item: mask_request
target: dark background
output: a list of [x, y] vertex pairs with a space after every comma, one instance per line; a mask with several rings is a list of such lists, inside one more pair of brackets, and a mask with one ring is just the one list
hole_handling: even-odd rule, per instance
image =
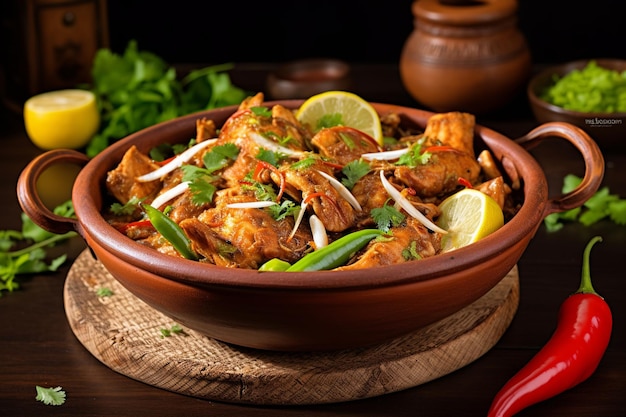
[[[392, 0], [368, 2], [362, 0], [238, 1], [179, 0], [171, 2], [152, 2], [136, 0], [108, 0], [110, 47], [117, 52], [122, 52], [130, 39], [136, 39], [140, 49], [156, 53], [170, 63], [277, 62], [309, 57], [330, 57], [343, 59], [352, 62], [385, 63], [398, 61], [403, 44], [413, 29], [412, 0]], [[596, 0], [587, 2], [560, 0], [519, 0], [518, 25], [526, 37], [535, 63], [551, 63], [595, 57], [626, 58], [626, 26], [622, 0]]]

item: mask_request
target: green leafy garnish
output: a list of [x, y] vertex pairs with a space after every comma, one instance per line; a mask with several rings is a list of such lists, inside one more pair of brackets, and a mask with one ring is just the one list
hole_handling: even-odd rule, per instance
[[366, 175], [371, 169], [370, 165], [366, 162], [362, 160], [353, 160], [343, 167], [342, 172], [344, 177], [341, 181], [344, 186], [351, 190], [359, 179]]
[[419, 253], [417, 249], [417, 242], [413, 240], [412, 242], [411, 240], [410, 246], [404, 249], [403, 248], [402, 254], [403, 258], [408, 261], [413, 260], [417, 260], [421, 259], [421, 255]]
[[109, 297], [113, 295], [114, 294], [112, 290], [110, 288], [106, 287], [101, 287], [96, 290], [96, 295], [99, 297]]
[[184, 330], [180, 325], [176, 324], [175, 324], [168, 328], [160, 328], [161, 338], [169, 337], [173, 334], [184, 334]]
[[192, 196], [192, 201], [199, 205], [212, 202], [213, 196], [217, 190], [216, 186], [211, 183], [217, 179], [212, 173], [225, 167], [232, 161], [236, 159], [240, 149], [235, 145], [231, 143], [216, 146], [206, 153], [203, 158], [204, 168], [193, 165], [182, 165], [183, 176], [182, 181], [189, 181], [189, 186]]
[[250, 109], [254, 115], [264, 117], [268, 117], [268, 118], [272, 116], [272, 113], [270, 109], [266, 107], [262, 106], [255, 106], [250, 108]]
[[58, 386], [54, 388], [50, 387], [46, 388], [40, 386], [36, 386], [36, 400], [42, 402], [47, 405], [55, 405], [55, 406], [64, 404], [66, 400], [66, 394], [62, 387]]
[[278, 167], [281, 162], [287, 158], [287, 155], [283, 154], [283, 153], [271, 151], [263, 148], [259, 148], [259, 150], [256, 156], [256, 159], [266, 162], [274, 166], [274, 167]]
[[203, 160], [205, 168], [209, 173], [222, 169], [237, 158], [240, 149], [233, 143], [227, 143], [227, 144], [216, 146], [212, 148], [210, 152], [205, 153]]
[[389, 200], [381, 207], [372, 209], [370, 213], [372, 217], [376, 223], [378, 229], [384, 232], [388, 232], [391, 227], [399, 226], [405, 219], [405, 215], [393, 206], [387, 204]]
[[336, 126], [340, 126], [344, 124], [343, 119], [341, 113], [330, 113], [322, 116], [317, 122], [315, 129], [318, 131], [324, 128], [328, 128]]
[[111, 212], [116, 215], [132, 215], [137, 209], [144, 199], [144, 198], [140, 199], [134, 195], [124, 204], [117, 202], [112, 203], [110, 207]]
[[88, 144], [86, 152], [88, 156], [94, 156], [113, 142], [146, 127], [183, 115], [202, 110], [240, 103], [249, 93], [233, 85], [227, 72], [234, 66], [229, 64], [211, 66], [190, 72], [182, 81], [178, 81], [175, 69], [167, 65], [162, 58], [152, 53], [138, 50], [137, 41], [131, 40], [122, 55], [116, 54], [107, 48], [99, 49], [95, 56], [91, 72], [93, 83], [91, 90], [96, 94], [101, 116], [101, 124], [99, 132]]
[[396, 163], [396, 165], [403, 165], [411, 167], [414, 167], [428, 163], [432, 155], [430, 152], [423, 152], [422, 141], [418, 141], [410, 147], [409, 151], [401, 156]]
[[310, 167], [314, 165], [318, 160], [315, 156], [309, 156], [307, 157], [299, 160], [291, 165], [291, 168], [295, 170], [305, 169]]
[[[579, 222], [585, 226], [589, 226], [604, 219], [608, 219], [619, 225], [626, 225], [626, 200], [615, 194], [611, 194], [609, 188], [605, 186], [601, 188], [580, 207], [569, 210], [559, 213], [553, 213], [547, 216], [544, 220], [544, 224], [549, 232], [553, 232], [561, 229], [566, 222]], [[570, 174], [564, 177], [562, 193], [567, 193], [575, 189], [581, 182], [583, 178]]]
[[280, 204], [276, 204], [272, 206], [268, 207], [269, 212], [276, 221], [282, 220], [290, 215], [296, 217], [301, 209], [301, 206], [297, 205], [291, 200], [285, 200]]
[[[64, 234], [55, 234], [38, 227], [25, 213], [21, 214], [22, 230], [6, 230], [0, 231], [0, 297], [5, 290], [11, 292], [18, 289], [20, 285], [14, 280], [18, 275], [56, 271], [66, 260], [67, 255], [61, 255], [47, 262], [47, 254], [46, 250], [67, 239], [77, 236], [77, 232], [68, 232]], [[53, 212], [59, 216], [70, 217], [74, 216], [73, 204], [69, 201], [54, 208]]]

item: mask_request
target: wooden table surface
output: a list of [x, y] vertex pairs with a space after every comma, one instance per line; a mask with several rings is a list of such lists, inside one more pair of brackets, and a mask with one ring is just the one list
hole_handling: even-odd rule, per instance
[[[485, 416], [493, 397], [502, 385], [534, 355], [549, 338], [556, 326], [558, 308], [565, 298], [578, 287], [583, 248], [592, 236], [600, 235], [604, 239], [592, 250], [591, 269], [596, 290], [605, 296], [614, 313], [614, 331], [607, 351], [595, 374], [584, 383], [554, 398], [521, 412], [519, 416], [617, 417], [626, 415], [626, 343], [624, 328], [626, 316], [626, 281], [623, 270], [626, 251], [626, 227], [603, 221], [592, 226], [569, 224], [558, 232], [548, 233], [542, 225], [519, 262], [521, 300], [516, 316], [505, 334], [492, 350], [466, 367], [426, 384], [399, 392], [364, 400], [316, 406], [262, 407], [222, 403], [185, 396], [156, 388], [114, 372], [94, 358], [75, 337], [67, 322], [63, 301], [64, 280], [73, 260], [85, 247], [79, 238], [59, 246], [56, 250], [70, 254], [70, 260], [56, 273], [19, 277], [20, 289], [0, 297], [0, 414], [8, 416], [56, 415], [61, 416], [272, 416], [425, 416]], [[20, 114], [3, 109], [0, 118], [0, 171], [2, 175], [0, 190], [1, 229], [21, 228], [20, 211], [15, 192], [16, 178], [29, 160], [42, 152], [33, 146], [26, 137]], [[369, 100], [419, 106], [403, 90], [395, 66], [363, 65], [354, 68], [354, 90]], [[544, 168], [553, 194], [559, 193], [563, 176], [569, 173], [582, 174], [581, 157], [563, 140], [546, 140], [531, 152]], [[521, 136], [536, 125], [521, 95], [509, 106], [496, 114], [478, 117], [478, 122], [511, 137]], [[605, 152], [606, 168], [604, 183], [614, 193], [626, 197], [626, 150]], [[239, 65], [232, 75], [235, 83], [250, 90], [263, 90], [268, 67], [264, 65]], [[67, 402], [61, 406], [47, 406], [35, 400], [35, 385], [61, 387], [67, 392]]]

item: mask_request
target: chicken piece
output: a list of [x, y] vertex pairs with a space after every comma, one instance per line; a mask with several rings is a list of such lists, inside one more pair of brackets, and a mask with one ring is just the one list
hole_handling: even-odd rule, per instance
[[371, 209], [383, 207], [386, 202], [389, 198], [389, 195], [382, 185], [379, 176], [378, 171], [372, 171], [359, 179], [355, 184], [351, 191], [363, 209], [357, 216], [356, 224], [359, 228], [373, 226], [375, 223], [370, 215]]
[[493, 157], [493, 156], [489, 150], [484, 150], [479, 154], [478, 159], [479, 165], [480, 165], [484, 175], [488, 179], [494, 179], [502, 176], [502, 175]]
[[139, 182], [134, 179], [159, 168], [158, 164], [151, 160], [150, 157], [142, 153], [133, 145], [125, 153], [121, 161], [115, 169], [108, 172], [106, 180], [106, 188], [117, 200], [123, 204], [127, 203], [133, 196], [140, 199], [147, 198], [151, 198], [157, 194], [161, 188], [161, 182], [157, 181], [145, 182]]
[[257, 95], [240, 104], [240, 110], [229, 119], [222, 128], [217, 145], [227, 143], [234, 143], [240, 150], [238, 157], [232, 165], [225, 169], [222, 175], [227, 187], [234, 187], [249, 173], [254, 170], [258, 162], [257, 156], [260, 149], [264, 147], [260, 145], [259, 140], [297, 152], [301, 152], [307, 150], [306, 144], [309, 140], [308, 133], [298, 122], [291, 111], [280, 105], [276, 105], [272, 108], [271, 117], [257, 114], [249, 110], [249, 107], [261, 106], [263, 95]]
[[312, 240], [311, 232], [306, 226], [300, 227], [292, 239], [288, 238], [294, 226], [293, 216], [277, 222], [266, 209], [248, 208], [228, 208], [227, 204], [235, 202], [255, 201], [253, 194], [241, 194], [238, 190], [228, 189], [219, 191], [216, 196], [216, 206], [205, 211], [196, 218], [184, 219], [180, 224], [192, 242], [192, 248], [212, 263], [224, 266], [256, 269], [269, 259], [279, 258], [289, 262], [293, 262], [303, 256], [305, 252], [311, 249], [309, 244]]
[[355, 129], [343, 126], [336, 126], [334, 127], [322, 129], [312, 138], [311, 143], [317, 149], [319, 154], [342, 165], [345, 165], [354, 160], [359, 160], [362, 154], [379, 151], [379, 145], [360, 131]]
[[391, 228], [390, 239], [376, 239], [370, 242], [363, 253], [352, 263], [335, 269], [336, 270], [364, 269], [379, 266], [395, 264], [417, 259], [421, 259], [435, 255], [440, 251], [441, 243], [441, 238], [439, 234], [431, 233], [418, 221], [412, 217], [408, 217], [405, 224], [401, 226]]
[[480, 166], [474, 158], [465, 152], [444, 151], [434, 151], [428, 163], [414, 167], [406, 166], [398, 166], [394, 171], [394, 177], [406, 186], [414, 189], [418, 196], [425, 198], [438, 196], [452, 192], [459, 186], [458, 179], [461, 177], [473, 184], [478, 181], [481, 170]]
[[440, 144], [449, 146], [461, 151], [465, 152], [473, 158], [475, 158], [473, 143], [474, 139], [475, 118], [473, 114], [458, 112], [450, 112], [436, 114], [430, 117], [425, 128], [424, 135], [427, 139], [427, 145], [436, 145]]
[[500, 208], [504, 210], [507, 199], [510, 195], [512, 191], [510, 187], [505, 183], [503, 178], [504, 177], [500, 176], [484, 182], [474, 187], [476, 189], [482, 192], [487, 195], [491, 196], [498, 204]]
[[196, 142], [201, 142], [205, 140], [217, 137], [217, 129], [214, 121], [205, 118], [201, 118], [196, 120]]
[[283, 180], [287, 185], [285, 192], [297, 201], [308, 199], [308, 205], [320, 219], [329, 232], [340, 232], [350, 228], [355, 225], [355, 210], [350, 204], [331, 184], [319, 171], [332, 175], [331, 171], [322, 162], [318, 161], [306, 168], [295, 169], [289, 166], [271, 174], [272, 178], [277, 185]]

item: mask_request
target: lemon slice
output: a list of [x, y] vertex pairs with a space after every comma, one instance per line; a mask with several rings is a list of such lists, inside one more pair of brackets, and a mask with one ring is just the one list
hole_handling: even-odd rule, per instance
[[445, 252], [463, 247], [481, 239], [503, 226], [504, 222], [503, 212], [497, 202], [491, 197], [477, 190], [466, 188], [452, 195], [443, 201], [439, 206], [441, 213], [435, 224], [449, 232], [442, 237], [442, 251]]
[[85, 146], [97, 131], [100, 123], [100, 117], [96, 102], [95, 95], [90, 91], [75, 89], [67, 89], [48, 92], [33, 96], [24, 103], [24, 122], [28, 136], [35, 145], [43, 149], [69, 148], [76, 149]]
[[333, 118], [338, 115], [342, 125], [358, 129], [374, 138], [381, 146], [383, 143], [383, 137], [380, 119], [378, 114], [371, 104], [359, 96], [353, 93], [342, 91], [329, 91], [312, 96], [307, 99], [300, 107], [296, 113], [296, 117], [302, 124], [307, 124], [313, 129], [317, 130], [320, 121], [325, 117]]

